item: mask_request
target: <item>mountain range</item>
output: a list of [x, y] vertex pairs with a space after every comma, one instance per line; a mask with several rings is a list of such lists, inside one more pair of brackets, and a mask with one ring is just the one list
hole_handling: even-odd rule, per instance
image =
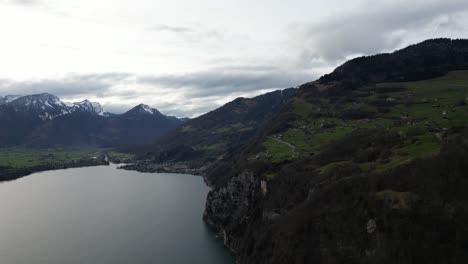
[[0, 97], [0, 121], [2, 125], [0, 129], [0, 146], [4, 147], [20, 145], [32, 147], [77, 146], [83, 146], [112, 147], [130, 144], [137, 144], [150, 143], [166, 132], [184, 123], [187, 119], [179, 119], [175, 117], [163, 115], [157, 110], [146, 105], [141, 104], [122, 114], [112, 114], [104, 111], [99, 103], [86, 100], [80, 102], [70, 103], [63, 102], [57, 97], [47, 93], [23, 96], [11, 96]]

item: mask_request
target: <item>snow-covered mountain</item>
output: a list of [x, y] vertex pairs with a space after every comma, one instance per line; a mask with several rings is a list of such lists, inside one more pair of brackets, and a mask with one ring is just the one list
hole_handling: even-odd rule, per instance
[[99, 103], [95, 102], [91, 102], [88, 100], [83, 100], [85, 101], [77, 102], [73, 103], [72, 109], [74, 110], [72, 111], [81, 110], [86, 111], [91, 113], [95, 113], [101, 115], [103, 115], [103, 109], [101, 105]]
[[61, 146], [77, 145], [98, 146], [109, 147], [128, 144], [142, 144], [152, 142], [163, 134], [185, 122], [179, 118], [164, 115], [157, 110], [141, 103], [123, 114], [114, 114], [104, 111], [102, 106], [98, 103], [87, 100], [73, 103], [64, 102], [54, 95], [46, 93], [23, 96], [10, 96], [0, 97], [0, 146], [27, 145], [45, 147], [60, 145]]
[[21, 96], [12, 95], [8, 95], [3, 97], [0, 96], [0, 105], [3, 105], [9, 103], [14, 100], [20, 97]]
[[14, 108], [18, 112], [28, 112], [36, 115], [43, 120], [49, 120], [57, 116], [69, 113], [70, 111], [69, 107], [57, 97], [51, 94], [43, 93], [44, 94], [29, 95], [20, 97], [11, 101], [6, 104]]
[[35, 115], [43, 120], [51, 120], [56, 117], [72, 113], [76, 111], [84, 111], [93, 114], [102, 114], [103, 110], [100, 104], [95, 102], [90, 102], [88, 99], [81, 102], [69, 103], [61, 101], [57, 96], [46, 93], [31, 95], [23, 96], [16, 96], [8, 95], [4, 97], [0, 97], [0, 105], [7, 105], [12, 107], [16, 112], [27, 112]]
[[150, 107], [150, 106], [143, 104], [139, 104], [125, 113], [124, 115], [131, 116], [129, 115], [152, 116], [163, 116], [158, 110]]

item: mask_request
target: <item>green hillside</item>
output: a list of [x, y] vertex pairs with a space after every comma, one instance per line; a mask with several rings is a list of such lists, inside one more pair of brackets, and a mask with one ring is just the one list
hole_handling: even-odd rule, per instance
[[[328, 143], [350, 136], [357, 129], [377, 129], [399, 135], [400, 143], [391, 147], [388, 154], [370, 162], [366, 161], [360, 162], [355, 159], [361, 168], [366, 169], [374, 167], [386, 169], [396, 166], [420, 156], [433, 154], [439, 150], [449, 128], [465, 126], [468, 124], [468, 71], [453, 71], [442, 77], [433, 79], [414, 82], [390, 83], [381, 83], [371, 86], [363, 87], [354, 91], [355, 100], [332, 103], [327, 99], [316, 100], [312, 103], [299, 98], [294, 98], [292, 102], [293, 112], [302, 118], [294, 122], [294, 126], [281, 133], [272, 135], [263, 142], [264, 149], [250, 159], [269, 159], [275, 162], [281, 162], [285, 160], [298, 160], [313, 155], [319, 155], [326, 147]], [[296, 148], [295, 152], [286, 142]]]

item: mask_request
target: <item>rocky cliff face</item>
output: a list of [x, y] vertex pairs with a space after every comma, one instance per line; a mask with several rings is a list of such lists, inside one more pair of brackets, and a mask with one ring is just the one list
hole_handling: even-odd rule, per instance
[[211, 191], [208, 195], [206, 205], [206, 209], [204, 213], [204, 219], [208, 224], [212, 226], [223, 236], [225, 245], [235, 253], [238, 248], [242, 247], [243, 239], [242, 233], [252, 221], [252, 216], [255, 212], [256, 203], [261, 199], [260, 187], [260, 183], [251, 171], [244, 171], [230, 181], [226, 186], [215, 191]]

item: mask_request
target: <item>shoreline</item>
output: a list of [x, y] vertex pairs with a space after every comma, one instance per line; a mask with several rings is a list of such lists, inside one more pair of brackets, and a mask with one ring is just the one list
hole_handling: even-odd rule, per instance
[[108, 161], [103, 158], [99, 159], [91, 159], [74, 161], [62, 163], [47, 163], [35, 166], [24, 168], [0, 167], [0, 182], [6, 182], [16, 180], [30, 175], [36, 173], [40, 172], [57, 170], [73, 168], [90, 167], [106, 165], [110, 165], [109, 161]]
[[170, 173], [189, 174], [197, 176], [203, 176], [206, 169], [206, 167], [199, 168], [194, 166], [187, 162], [174, 162], [160, 163], [156, 163], [149, 161], [138, 161], [119, 167], [119, 169], [130, 170], [136, 171], [144, 173]]
[[141, 160], [137, 161], [133, 160], [132, 161], [124, 162], [125, 166], [119, 166], [118, 169], [128, 170], [133, 171], [144, 173], [166, 173], [185, 174], [202, 177], [205, 184], [207, 186], [212, 190], [216, 187], [211, 183], [207, 178], [207, 173], [209, 169], [209, 165], [198, 166], [191, 162], [169, 162], [157, 163], [152, 161], [146, 160]]

